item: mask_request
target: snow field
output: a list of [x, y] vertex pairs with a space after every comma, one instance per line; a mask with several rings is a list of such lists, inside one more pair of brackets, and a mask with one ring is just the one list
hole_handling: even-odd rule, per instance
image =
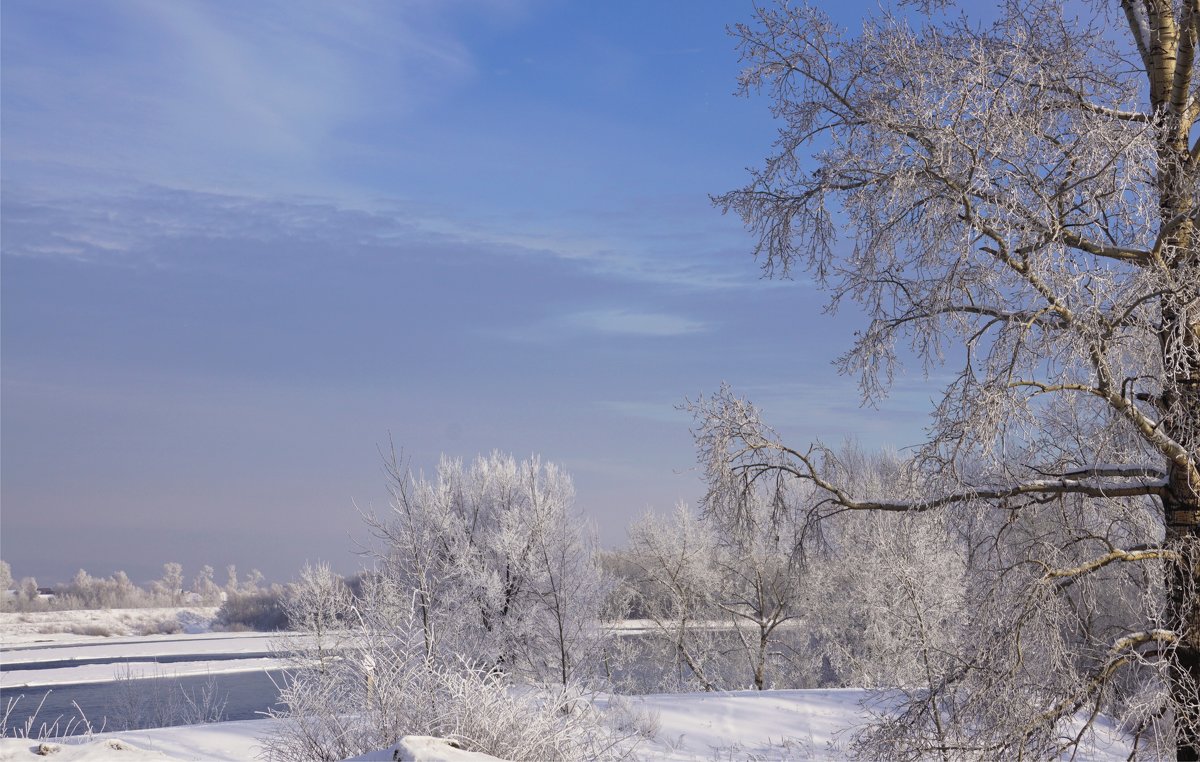
[[180, 633], [195, 634], [211, 631], [218, 607], [161, 607], [153, 608], [91, 610], [57, 610], [33, 612], [0, 612], [0, 649], [25, 645], [59, 643], [84, 643], [107, 637], [142, 636], [167, 629], [176, 629]]

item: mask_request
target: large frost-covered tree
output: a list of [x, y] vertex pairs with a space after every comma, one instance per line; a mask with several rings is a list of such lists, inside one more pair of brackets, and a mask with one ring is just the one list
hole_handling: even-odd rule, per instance
[[394, 594], [396, 616], [407, 618], [411, 609], [420, 628], [426, 655], [463, 654], [522, 677], [568, 684], [598, 670], [602, 641], [607, 637], [599, 621], [611, 584], [596, 562], [594, 542], [574, 504], [574, 489], [570, 477], [561, 469], [536, 457], [520, 462], [507, 454], [493, 453], [468, 463], [444, 457], [434, 480], [409, 473], [394, 455], [386, 462], [393, 505], [387, 514], [366, 516], [370, 530], [380, 544], [374, 549], [379, 561], [380, 584]]
[[754, 407], [726, 390], [696, 405], [701, 455], [708, 463], [714, 496], [755, 483], [806, 480], [823, 495], [808, 511], [811, 519], [848, 511], [948, 511], [965, 527], [974, 633], [922, 693], [910, 696], [900, 720], [880, 729], [882, 742], [920, 754], [991, 755], [1020, 748], [1044, 752], [1079, 741], [1064, 721], [1083, 710], [1124, 711], [1137, 731], [1155, 734], [1183, 760], [1200, 757], [1200, 247], [1197, 232], [1200, 101], [1194, 69], [1200, 13], [1199, 0], [1005, 1], [984, 21], [974, 21], [934, 0], [866, 19], [857, 34], [839, 28], [818, 8], [784, 3], [758, 9], [752, 22], [734, 27], [746, 67], [739, 82], [746, 93], [766, 91], [781, 126], [771, 153], [746, 187], [718, 197], [718, 205], [741, 216], [758, 240], [756, 251], [768, 275], [803, 270], [831, 292], [831, 308], [849, 300], [861, 304], [870, 321], [839, 361], [842, 371], [858, 375], [867, 401], [883, 398], [906, 345], [919, 363], [951, 371], [915, 463], [912, 493], [857, 494], [837, 478], [838, 458], [825, 447], [788, 445], [761, 421]]

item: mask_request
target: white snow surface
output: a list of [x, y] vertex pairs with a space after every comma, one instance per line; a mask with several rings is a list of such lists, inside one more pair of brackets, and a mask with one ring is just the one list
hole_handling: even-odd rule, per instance
[[142, 749], [118, 739], [91, 742], [79, 745], [67, 745], [55, 742], [44, 742], [10, 739], [0, 739], [0, 761], [28, 759], [52, 759], [67, 762], [86, 762], [118, 759], [135, 761], [148, 760], [168, 760], [172, 759], [159, 752]]
[[[0, 762], [17, 762], [47, 759], [59, 762], [87, 762], [112, 760], [118, 762], [204, 760], [237, 762], [255, 760], [261, 749], [257, 739], [271, 732], [274, 720], [252, 720], [209, 725], [171, 728], [97, 735], [89, 739], [64, 739], [45, 742], [21, 739], [0, 739]], [[352, 759], [412, 762], [497, 762], [497, 757], [457, 749], [450, 740], [423, 736], [408, 736], [389, 747]], [[39, 754], [43, 748], [50, 753]]]
[[[256, 760], [260, 750], [258, 739], [269, 734], [275, 720], [249, 720], [203, 725], [98, 734], [90, 738], [78, 737], [50, 741], [60, 749], [51, 755], [39, 756], [36, 750], [41, 742], [22, 739], [0, 738], [0, 762], [41, 759], [64, 761], [116, 760], [122, 762], [140, 762], [144, 760]], [[111, 745], [115, 741], [123, 747], [119, 749]]]
[[4, 663], [0, 678], [0, 688], [8, 689], [53, 687], [51, 686], [110, 682], [117, 679], [145, 679], [172, 678], [244, 672], [255, 672], [278, 669], [284, 666], [281, 660], [271, 657], [160, 664], [151, 660], [130, 661], [117, 664], [98, 664], [39, 670], [21, 670]]
[[640, 756], [664, 760], [703, 760], [715, 758], [798, 758], [839, 759], [854, 729], [868, 721], [859, 704], [872, 696], [869, 692], [855, 689], [836, 690], [793, 690], [649, 695], [635, 700], [633, 706], [658, 712], [661, 727], [655, 740], [639, 748]]
[[163, 627], [177, 628], [181, 633], [194, 634], [211, 631], [218, 607], [162, 607], [153, 608], [87, 610], [57, 610], [34, 612], [0, 612], [0, 647], [7, 648], [23, 645], [43, 643], [71, 643], [90, 642], [110, 637], [134, 636], [163, 631]]
[[366, 754], [350, 758], [344, 762], [371, 762], [375, 761], [420, 762], [501, 762], [496, 756], [462, 750], [453, 742], [447, 739], [425, 736], [407, 736], [388, 748], [374, 751]]
[[[852, 733], [870, 718], [862, 703], [872, 701], [876, 695], [866, 690], [842, 689], [654, 695], [630, 699], [636, 706], [657, 710], [662, 724], [656, 738], [641, 745], [636, 752], [640, 759], [688, 762], [717, 759], [844, 759]], [[53, 741], [62, 747], [52, 759], [73, 760], [254, 760], [261, 751], [258, 740], [271, 732], [276, 721], [267, 719], [115, 733]], [[442, 739], [409, 736], [388, 747], [352, 759], [357, 760], [391, 760], [397, 750], [401, 759], [416, 762], [487, 762], [496, 758], [453, 748]], [[1130, 752], [1127, 743], [1102, 719], [1076, 759], [1097, 762], [1124, 760]], [[4, 739], [0, 741], [0, 761], [34, 759], [37, 742], [18, 739]], [[133, 749], [117, 751], [104, 744], [114, 739]]]

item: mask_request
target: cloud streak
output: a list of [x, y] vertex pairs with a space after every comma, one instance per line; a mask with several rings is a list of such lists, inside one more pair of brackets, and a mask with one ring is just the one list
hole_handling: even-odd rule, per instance
[[698, 333], [709, 329], [709, 325], [704, 322], [673, 314], [658, 312], [646, 312], [624, 309], [604, 309], [573, 313], [564, 317], [563, 322], [572, 329], [603, 334], [639, 337], [675, 337]]
[[[755, 278], [743, 259], [719, 248], [707, 250], [680, 242], [687, 255], [672, 255], [669, 241], [638, 250], [636, 242], [606, 241], [584, 235], [514, 232], [501, 223], [480, 220], [458, 210], [433, 204], [395, 201], [356, 206], [326, 198], [296, 196], [280, 197], [198, 191], [158, 185], [144, 185], [68, 196], [37, 193], [19, 187], [7, 188], [1, 203], [5, 221], [4, 254], [16, 256], [61, 257], [98, 264], [167, 267], [192, 265], [178, 260], [176, 242], [200, 239], [250, 243], [265, 251], [298, 243], [322, 245], [331, 253], [364, 247], [421, 252], [430, 257], [465, 252], [500, 258], [551, 258], [590, 277], [698, 291], [773, 287]], [[655, 311], [622, 307], [580, 311], [561, 318], [563, 325], [575, 331], [640, 336], [680, 336], [709, 330], [708, 322]]]

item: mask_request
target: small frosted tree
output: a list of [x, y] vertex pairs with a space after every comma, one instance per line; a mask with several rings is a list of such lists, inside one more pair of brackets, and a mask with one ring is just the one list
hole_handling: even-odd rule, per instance
[[716, 537], [716, 551], [712, 563], [720, 581], [715, 601], [737, 638], [738, 654], [749, 665], [753, 687], [759, 690], [766, 688], [777, 673], [789, 672], [795, 678], [795, 669], [788, 669], [786, 653], [796, 651], [795, 635], [806, 640], [806, 634], [795, 631], [804, 612], [808, 582], [798, 554], [800, 542], [798, 525], [786, 507], [769, 496], [750, 491], [738, 496], [735, 505], [718, 506], [714, 501], [704, 519]]
[[73, 577], [71, 583], [63, 590], [66, 594], [74, 598], [79, 607], [87, 609], [103, 608], [108, 603], [105, 599], [103, 580], [94, 578], [84, 569], [79, 569]]
[[112, 575], [107, 584], [114, 606], [129, 606], [144, 605], [144, 596], [141, 590], [134, 584], [123, 570], [118, 570]]
[[243, 591], [252, 594], [257, 594], [263, 586], [264, 580], [264, 576], [261, 571], [256, 568], [252, 568], [246, 577], [241, 587]]
[[231, 595], [235, 595], [239, 593], [240, 589], [239, 585], [237, 568], [235, 564], [229, 564], [226, 568], [227, 581], [224, 588], [227, 594]]
[[39, 600], [39, 588], [36, 578], [30, 576], [22, 578], [18, 584], [18, 588], [21, 599], [28, 603], [32, 603]]
[[535, 606], [530, 622], [530, 636], [526, 642], [535, 648], [523, 657], [524, 661], [537, 665], [538, 674], [557, 677], [564, 687], [579, 678], [595, 674], [606, 642], [610, 639], [600, 617], [615, 582], [599, 567], [594, 539], [571, 510], [570, 501], [549, 500], [537, 492], [537, 484], [531, 484], [531, 493], [534, 525], [544, 528], [533, 535], [531, 566], [532, 592], [540, 605]]
[[657, 641], [666, 648], [660, 663], [664, 666], [661, 682], [651, 688], [673, 690], [698, 688], [709, 691], [725, 688], [722, 670], [722, 658], [713, 624], [720, 615], [716, 602], [721, 581], [713, 563], [717, 542], [709, 527], [701, 523], [686, 504], [680, 503], [668, 518], [648, 514], [629, 528], [628, 559], [636, 571], [634, 582], [637, 608], [649, 618]]
[[347, 617], [351, 614], [352, 599], [343, 579], [332, 571], [328, 563], [320, 562], [315, 565], [306, 563], [300, 572], [299, 580], [289, 587], [283, 603], [290, 629], [301, 634], [290, 649], [304, 658], [314, 659], [322, 672], [327, 671], [329, 659], [336, 655], [339, 634], [347, 627]]
[[181, 605], [183, 593], [183, 568], [181, 564], [174, 562], [169, 562], [163, 565], [163, 576], [158, 580], [153, 582], [151, 586], [155, 595], [169, 605]]
[[752, 490], [711, 502], [709, 510], [698, 516], [682, 503], [667, 518], [649, 514], [629, 528], [629, 547], [620, 555], [631, 571], [626, 582], [633, 588], [633, 608], [651, 621], [655, 656], [641, 659], [665, 666], [658, 684], [650, 683], [645, 688], [675, 690], [699, 687], [708, 690], [739, 688], [795, 687], [811, 678], [811, 659], [797, 657], [807, 651], [809, 634], [801, 625], [809, 601], [808, 576], [797, 555], [799, 540], [793, 513]]
[[7, 608], [9, 604], [9, 593], [13, 585], [13, 578], [11, 568], [7, 562], [0, 560], [0, 610]]
[[204, 565], [194, 579], [192, 587], [192, 592], [202, 601], [207, 604], [211, 604], [219, 600], [220, 589], [216, 584], [214, 580], [214, 568], [210, 565]]

